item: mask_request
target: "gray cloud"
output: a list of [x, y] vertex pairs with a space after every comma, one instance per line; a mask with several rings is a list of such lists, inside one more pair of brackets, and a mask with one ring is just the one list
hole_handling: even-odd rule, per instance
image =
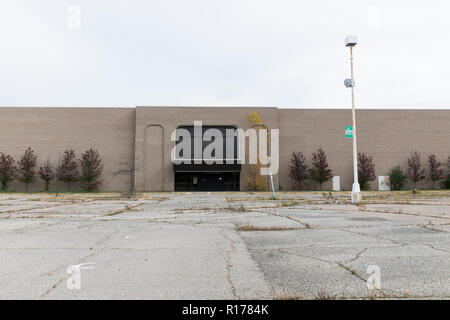
[[[360, 41], [355, 49], [356, 95], [358, 107], [443, 108], [450, 106], [450, 64], [446, 61], [450, 55], [448, 11], [450, 7], [449, 1], [326, 1], [208, 0], [128, 1], [84, 0], [61, 1], [3, 0], [0, 5], [0, 34], [3, 48], [0, 52], [0, 106], [108, 106], [169, 105], [319, 107], [350, 107], [350, 93], [342, 84], [349, 75], [348, 51], [343, 44], [346, 34], [356, 34]], [[72, 5], [80, 7], [80, 29], [67, 29], [67, 8]]]

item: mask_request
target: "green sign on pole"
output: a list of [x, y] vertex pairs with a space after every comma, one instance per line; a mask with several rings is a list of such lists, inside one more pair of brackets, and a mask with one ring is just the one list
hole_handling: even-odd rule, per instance
[[348, 125], [345, 129], [345, 138], [349, 138], [349, 139], [353, 138], [353, 130], [352, 126]]

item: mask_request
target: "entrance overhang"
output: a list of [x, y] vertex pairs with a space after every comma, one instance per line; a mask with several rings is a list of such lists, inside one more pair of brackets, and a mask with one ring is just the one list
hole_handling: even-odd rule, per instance
[[199, 164], [188, 164], [182, 163], [180, 164], [173, 164], [173, 170], [176, 172], [241, 172], [241, 164], [205, 164], [207, 163]]

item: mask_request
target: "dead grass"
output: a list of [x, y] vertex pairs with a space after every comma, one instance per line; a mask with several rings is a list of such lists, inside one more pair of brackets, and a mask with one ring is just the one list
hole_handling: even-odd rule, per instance
[[180, 214], [185, 212], [186, 211], [215, 211], [213, 212], [222, 211], [245, 212], [250, 211], [248, 208], [243, 205], [238, 206], [234, 206], [228, 205], [230, 206], [222, 207], [206, 207], [208, 206], [202, 207], [197, 207], [175, 208], [170, 210], [176, 213], [176, 214]]
[[421, 190], [415, 194], [410, 191], [395, 191], [369, 192], [366, 194], [364, 194], [364, 198], [367, 203], [374, 204], [425, 204], [440, 203], [441, 199], [445, 202], [446, 199], [450, 198], [450, 192], [447, 190]]
[[274, 290], [274, 300], [303, 300], [304, 298], [301, 293], [293, 292], [285, 290], [285, 289], [278, 288]]
[[23, 216], [25, 215], [19, 216], [10, 216], [12, 215], [5, 217], [7, 219], [11, 218], [20, 219], [41, 219], [46, 217], [43, 215], [39, 215], [35, 216], [31, 215]]
[[247, 225], [243, 225], [236, 228], [236, 231], [240, 232], [257, 231], [286, 231], [300, 229], [298, 228], [292, 227], [288, 227], [264, 226], [257, 226], [246, 224]]
[[322, 197], [325, 202], [325, 203], [330, 204], [336, 203], [338, 200], [333, 194], [332, 192], [327, 192], [329, 193], [322, 193]]
[[159, 202], [162, 202], [167, 200], [171, 198], [167, 196], [163, 196], [159, 197], [155, 196], [153, 197], [149, 197], [145, 199], [150, 200], [155, 200]]
[[338, 296], [336, 294], [332, 294], [327, 292], [323, 290], [321, 290], [317, 292], [315, 299], [318, 300], [334, 300], [338, 299]]
[[122, 213], [130, 211], [141, 211], [143, 210], [135, 209], [138, 207], [142, 205], [143, 205], [143, 203], [139, 203], [137, 204], [131, 205], [127, 205], [122, 209], [110, 211], [104, 214], [103, 216], [113, 216]]
[[221, 208], [213, 207], [197, 207], [193, 206], [195, 207], [176, 208], [171, 209], [171, 211], [175, 212], [176, 214], [180, 214], [185, 212], [186, 211], [211, 211], [216, 210]]
[[228, 206], [227, 205], [226, 210], [230, 211], [239, 212], [245, 212], [249, 211], [244, 205], [240, 205], [241, 206]]
[[367, 210], [367, 207], [365, 203], [361, 201], [361, 202], [357, 204], [358, 208], [359, 211], [363, 211]]
[[292, 217], [288, 215], [284, 215], [278, 214], [274, 212], [273, 213], [267, 212], [271, 215], [284, 218], [289, 219], [296, 222], [301, 224], [307, 229], [312, 229], [312, 228], [309, 224], [302, 221], [298, 219]]
[[350, 296], [343, 293], [340, 294], [336, 293], [330, 293], [324, 290], [319, 290], [313, 298], [304, 298], [301, 294], [294, 291], [288, 291], [284, 289], [277, 288], [274, 293], [274, 300], [340, 300], [369, 300], [404, 299], [420, 299], [437, 298], [429, 295], [420, 296], [422, 295], [411, 295], [406, 291], [386, 291], [377, 289], [371, 290], [366, 294], [361, 296]]
[[288, 207], [295, 206], [301, 204], [300, 202], [295, 200], [290, 200], [292, 201], [286, 201], [280, 202], [279, 206], [282, 207]]
[[437, 232], [442, 232], [447, 233], [447, 231], [435, 228], [435, 225], [431, 223], [431, 222], [430, 220], [428, 224], [419, 224], [418, 226], [423, 228]]

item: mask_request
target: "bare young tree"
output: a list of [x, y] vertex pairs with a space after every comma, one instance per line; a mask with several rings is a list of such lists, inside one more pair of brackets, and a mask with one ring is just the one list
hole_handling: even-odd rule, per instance
[[14, 164], [15, 160], [9, 155], [2, 153], [0, 153], [0, 176], [1, 190], [6, 190], [8, 186], [9, 182], [10, 182], [15, 179], [14, 178], [16, 173], [16, 168]]
[[25, 183], [26, 188], [26, 192], [28, 192], [28, 185], [34, 181], [36, 177], [36, 172], [35, 170], [37, 157], [31, 147], [28, 147], [18, 163], [17, 173], [17, 177], [19, 181]]
[[113, 173], [114, 178], [115, 177], [121, 175], [125, 175], [130, 177], [130, 184], [129, 195], [132, 196], [135, 194], [134, 183], [135, 177], [135, 173], [139, 170], [135, 168], [134, 163], [130, 162], [123, 162], [118, 165], [122, 168]]
[[429, 177], [432, 182], [432, 188], [435, 189], [435, 182], [440, 180], [443, 179], [444, 175], [444, 168], [440, 167], [442, 166], [441, 162], [439, 162], [434, 154], [430, 154], [428, 157], [428, 161], [430, 170], [429, 173]]
[[358, 177], [359, 183], [363, 190], [368, 190], [370, 186], [368, 182], [373, 181], [376, 179], [375, 170], [375, 163], [374, 165], [372, 156], [370, 156], [364, 153], [358, 153]]
[[295, 185], [297, 190], [300, 190], [303, 182], [305, 180], [309, 177], [308, 170], [308, 165], [306, 164], [306, 160], [302, 152], [292, 152], [291, 159], [291, 164], [289, 167], [289, 176], [295, 181]]
[[316, 152], [312, 154], [313, 158], [312, 159], [312, 168], [309, 169], [310, 177], [319, 183], [320, 190], [322, 190], [322, 184], [332, 178], [332, 170], [328, 168], [327, 158], [324, 151], [320, 147]]
[[46, 191], [48, 192], [51, 181], [56, 177], [56, 174], [54, 169], [51, 165], [49, 160], [47, 160], [47, 162], [42, 166], [40, 166], [38, 173], [40, 178], [45, 181]]
[[415, 194], [416, 190], [416, 183], [424, 179], [425, 179], [425, 169], [423, 169], [421, 164], [420, 153], [416, 152], [414, 152], [408, 160], [407, 178], [413, 182], [413, 191]]

